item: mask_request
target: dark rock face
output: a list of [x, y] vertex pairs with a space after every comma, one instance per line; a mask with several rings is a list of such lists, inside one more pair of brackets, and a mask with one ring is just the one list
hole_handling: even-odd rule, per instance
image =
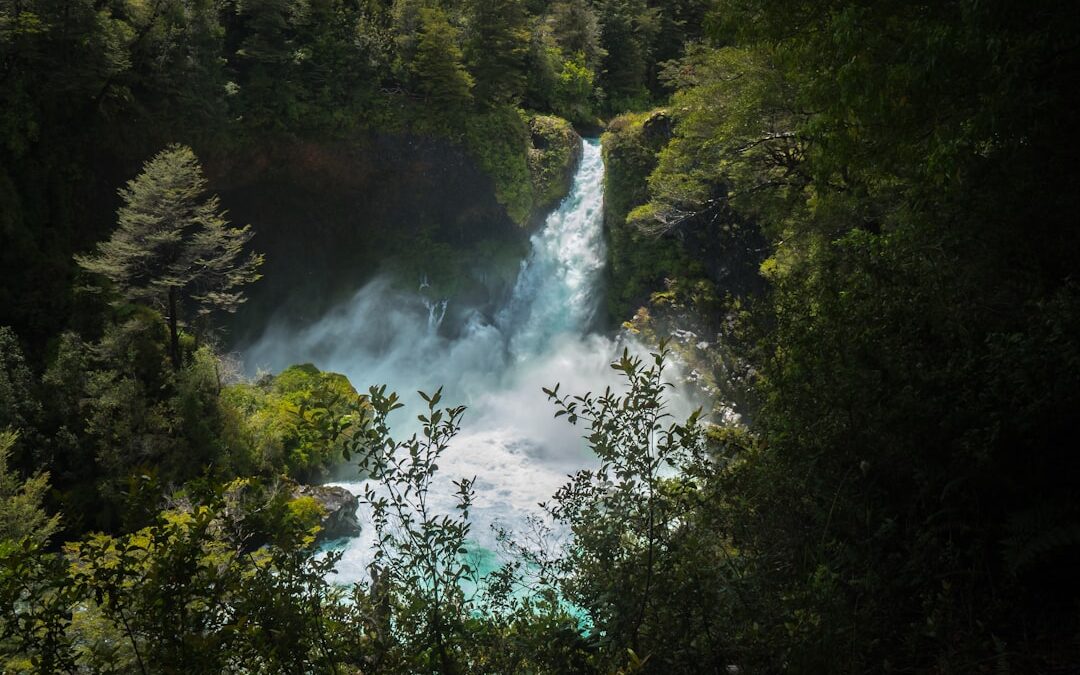
[[[445, 141], [404, 135], [369, 134], [336, 141], [281, 140], [226, 155], [204, 154], [203, 161], [212, 191], [218, 194], [234, 225], [252, 224], [255, 234], [251, 247], [266, 255], [262, 279], [247, 290], [249, 300], [229, 322], [234, 344], [243, 344], [259, 335], [272, 316], [301, 326], [315, 321], [381, 272], [401, 272], [411, 289], [421, 284], [421, 271], [429, 274], [434, 285], [449, 251], [453, 256], [491, 258], [491, 250], [515, 252], [504, 256], [515, 271], [528, 244], [528, 233], [509, 218], [504, 207], [496, 201], [493, 182], [461, 148]], [[506, 289], [499, 288], [466, 290], [495, 297]]]
[[333, 486], [296, 485], [293, 490], [293, 498], [308, 497], [313, 499], [322, 506], [326, 514], [321, 524], [322, 530], [319, 535], [319, 540], [330, 540], [348, 537], [354, 537], [360, 534], [361, 528], [356, 514], [359, 504], [357, 497], [344, 488]]
[[665, 144], [673, 138], [674, 132], [674, 123], [670, 115], [664, 110], [659, 110], [650, 115], [643, 123], [644, 133], [647, 140], [656, 143]]

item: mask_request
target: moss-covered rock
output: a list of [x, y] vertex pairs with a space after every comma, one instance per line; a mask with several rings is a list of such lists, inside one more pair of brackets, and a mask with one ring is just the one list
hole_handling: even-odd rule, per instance
[[288, 484], [293, 498], [289, 505], [290, 511], [307, 517], [307, 513], [314, 509], [319, 527], [318, 540], [330, 540], [356, 536], [360, 534], [361, 527], [356, 514], [359, 504], [358, 498], [346, 489], [338, 486], [320, 485], [305, 485], [292, 483]]
[[502, 106], [484, 113], [471, 116], [467, 119], [465, 141], [469, 152], [481, 168], [494, 181], [496, 198], [505, 208], [508, 216], [520, 226], [527, 222], [533, 206], [533, 198], [526, 152], [530, 145], [527, 118], [521, 110], [510, 106]]
[[466, 137], [469, 150], [480, 166], [494, 181], [497, 199], [504, 206], [509, 217], [520, 226], [535, 225], [569, 192], [574, 171], [581, 156], [580, 139], [570, 123], [558, 117], [545, 115], [530, 116], [516, 108], [504, 107], [470, 118]]
[[612, 120], [601, 139], [605, 166], [604, 205], [604, 222], [609, 248], [608, 283], [608, 310], [611, 319], [619, 323], [633, 316], [637, 308], [647, 303], [652, 292], [662, 289], [666, 278], [690, 272], [696, 266], [676, 239], [645, 232], [628, 221], [631, 212], [649, 201], [648, 178], [657, 165], [658, 155], [671, 137], [671, 123], [666, 110], [623, 115]]
[[570, 123], [560, 117], [537, 115], [529, 119], [528, 126], [531, 139], [531, 146], [528, 151], [528, 164], [532, 183], [533, 201], [532, 218], [537, 221], [558, 205], [571, 189], [574, 174], [582, 156], [582, 141]]

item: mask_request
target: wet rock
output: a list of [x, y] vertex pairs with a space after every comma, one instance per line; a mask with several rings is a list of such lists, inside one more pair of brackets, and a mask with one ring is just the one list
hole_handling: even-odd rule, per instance
[[554, 116], [539, 115], [531, 117], [528, 124], [532, 146], [528, 151], [527, 158], [533, 192], [533, 208], [529, 218], [528, 229], [533, 230], [542, 226], [546, 217], [570, 191], [574, 177], [582, 157], [581, 139], [568, 121]]
[[670, 115], [664, 110], [658, 110], [649, 116], [643, 123], [643, 129], [646, 140], [656, 143], [665, 144], [673, 137], [674, 123]]
[[321, 524], [322, 528], [319, 537], [322, 541], [356, 536], [360, 534], [361, 528], [356, 514], [359, 504], [357, 497], [344, 488], [336, 486], [298, 485], [293, 488], [293, 498], [306, 497], [314, 499], [326, 512]]

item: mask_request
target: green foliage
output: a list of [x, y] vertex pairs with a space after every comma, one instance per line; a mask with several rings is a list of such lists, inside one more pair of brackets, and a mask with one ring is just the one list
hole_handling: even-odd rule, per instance
[[363, 401], [367, 414], [350, 442], [348, 454], [373, 481], [365, 485], [364, 501], [370, 506], [375, 534], [370, 582], [356, 585], [351, 600], [361, 609], [361, 625], [370, 637], [373, 653], [369, 661], [378, 672], [403, 673], [426, 672], [452, 673], [481, 672], [593, 673], [593, 650], [581, 632], [579, 620], [551, 587], [522, 594], [520, 583], [524, 563], [516, 560], [482, 580], [472, 561], [469, 517], [473, 496], [473, 478], [453, 481], [456, 499], [455, 514], [440, 513], [432, 508], [431, 494], [439, 463], [458, 431], [464, 407], [440, 408], [441, 390], [431, 395], [420, 392], [427, 409], [417, 417], [422, 430], [399, 442], [390, 435], [389, 415], [403, 406], [395, 393], [386, 394], [385, 387], [373, 387]]
[[609, 282], [608, 307], [610, 316], [617, 321], [625, 320], [647, 301], [650, 293], [662, 287], [665, 278], [694, 274], [696, 264], [673, 237], [661, 232], [647, 232], [627, 222], [632, 210], [649, 199], [648, 177], [657, 165], [657, 154], [667, 140], [664, 134], [647, 127], [649, 120], [666, 118], [663, 110], [651, 114], [624, 115], [612, 121], [601, 139], [606, 170], [604, 190], [605, 208], [605, 225], [612, 257], [608, 270]]
[[11, 329], [5, 326], [0, 326], [0, 428], [10, 427], [16, 430], [31, 431], [39, 421], [41, 406], [37, 399], [33, 375], [28, 367], [16, 335]]
[[191, 351], [187, 366], [174, 373], [170, 364], [168, 329], [159, 315], [145, 308], [128, 308], [129, 317], [107, 327], [101, 341], [88, 342], [71, 333], [61, 336], [53, 361], [42, 377], [49, 426], [56, 430], [54, 438], [37, 452], [37, 459], [53, 469], [57, 488], [75, 531], [91, 526], [111, 529], [123, 522], [129, 526], [140, 526], [157, 512], [163, 483], [181, 483], [207, 471], [226, 473], [245, 467], [245, 458], [220, 440], [225, 421], [219, 403], [219, 364], [207, 347]]
[[534, 23], [530, 48], [527, 58], [528, 74], [525, 102], [526, 107], [539, 110], [548, 110], [577, 124], [589, 127], [599, 126], [595, 111], [595, 75], [601, 51], [595, 15], [583, 0], [570, 3], [557, 3], [551, 7], [551, 14], [540, 17]]
[[595, 121], [591, 100], [594, 88], [595, 74], [586, 64], [584, 52], [577, 52], [570, 57], [562, 60], [556, 72], [551, 101], [551, 106], [554, 112], [559, 115], [578, 123], [591, 124]]
[[325, 479], [332, 468], [341, 462], [351, 433], [346, 426], [351, 423], [351, 415], [357, 408], [358, 395], [346, 378], [340, 374], [322, 372], [309, 364], [288, 368], [277, 376], [261, 380], [256, 384], [233, 384], [222, 391], [221, 402], [233, 424], [225, 432], [229, 443], [247, 449], [257, 470], [267, 473], [286, 473], [293, 478], [304, 481]]
[[[1080, 371], [1075, 114], [1076, 12], [1063, 0], [922, 3], [782, 0], [601, 0], [458, 2], [0, 0], [0, 317], [32, 351], [25, 360], [12, 330], [0, 330], [0, 427], [5, 428], [0, 455], [0, 669], [16, 672], [597, 672], [983, 672], [1051, 672], [1075, 660], [1078, 543], [1075, 440]], [[395, 443], [384, 420], [397, 401], [378, 389], [365, 404], [342, 378], [299, 366], [264, 382], [222, 388], [218, 359], [179, 326], [178, 310], [234, 304], [256, 261], [231, 286], [226, 275], [248, 235], [228, 229], [189, 152], [160, 154], [122, 194], [122, 232], [87, 261], [128, 300], [158, 305], [99, 307], [72, 292], [72, 253], [93, 247], [116, 204], [98, 196], [100, 183], [175, 138], [225, 155], [239, 146], [297, 136], [325, 141], [358, 129], [420, 132], [463, 142], [492, 179], [508, 214], [521, 224], [554, 196], [571, 137], [563, 123], [521, 114], [519, 104], [588, 126], [596, 115], [651, 108], [674, 90], [663, 112], [616, 117], [604, 139], [612, 314], [622, 319], [648, 300], [631, 325], [645, 336], [674, 316], [703, 309], [711, 347], [698, 348], [714, 379], [741, 369], [747, 428], [672, 424], [664, 418], [663, 349], [650, 367], [627, 356], [616, 364], [630, 390], [557, 399], [560, 414], [585, 425], [602, 467], [576, 475], [548, 506], [576, 538], [559, 556], [507, 539], [520, 558], [467, 594], [470, 482], [460, 483], [462, 510], [454, 517], [428, 511], [425, 496], [462, 413], [429, 400], [424, 435]], [[368, 494], [379, 517], [380, 567], [348, 600], [325, 581], [333, 560], [313, 557], [314, 503], [264, 498], [275, 488], [246, 482], [218, 501], [214, 485], [254, 471], [321, 478], [338, 459], [360, 449], [386, 494]], [[71, 537], [96, 526], [112, 532], [69, 544], [66, 558], [42, 549], [57, 522], [46, 509], [54, 497]], [[734, 267], [758, 266], [752, 249], [765, 252], [763, 294]], [[200, 229], [201, 254], [176, 245]], [[167, 492], [179, 508], [155, 519]]]
[[409, 76], [410, 65], [416, 57], [417, 42], [422, 24], [420, 12], [427, 4], [422, 0], [394, 0], [390, 12], [390, 20], [392, 28], [394, 47], [394, 71], [404, 79]]
[[668, 72], [678, 89], [671, 105], [674, 133], [649, 181], [649, 205], [630, 216], [638, 227], [701, 237], [713, 221], [726, 221], [732, 231], [754, 225], [768, 236], [770, 256], [761, 267], [771, 292], [741, 317], [757, 348], [743, 351], [759, 374], [752, 427], [769, 449], [746, 462], [731, 489], [745, 501], [736, 514], [753, 528], [738, 532], [746, 557], [749, 611], [731, 624], [747, 667], [815, 672], [904, 671], [971, 672], [994, 659], [1004, 671], [1040, 669], [1047, 658], [1035, 634], [1052, 641], [1075, 630], [1075, 616], [1061, 604], [1048, 611], [1047, 597], [1076, 596], [1076, 584], [1058, 572], [1074, 564], [1076, 512], [1065, 504], [1059, 475], [1075, 462], [1067, 450], [1077, 430], [1064, 411], [1074, 402], [1076, 340], [1066, 337], [1076, 316], [1072, 267], [1062, 250], [1076, 251], [1072, 198], [1062, 200], [1076, 167], [1060, 160], [1076, 144], [1055, 137], [1072, 107], [1058, 81], [1035, 64], [1057, 61], [1062, 40], [1075, 42], [1065, 3], [1047, 2], [1022, 11], [999, 4], [942, 3], [924, 13], [900, 2], [869, 6], [723, 2], [714, 17], [720, 47], [698, 48]]
[[562, 52], [568, 55], [581, 55], [584, 66], [594, 70], [607, 53], [601, 45], [599, 21], [596, 10], [585, 0], [562, 0], [552, 3], [550, 8], [551, 16], [552, 32]]
[[711, 458], [706, 451], [705, 430], [695, 412], [683, 423], [673, 422], [667, 410], [665, 371], [671, 353], [663, 343], [648, 364], [626, 352], [612, 366], [627, 379], [624, 395], [608, 390], [598, 395], [560, 395], [557, 387], [545, 391], [558, 407], [555, 416], [586, 427], [586, 439], [599, 460], [597, 469], [579, 471], [545, 506], [554, 519], [569, 526], [575, 539], [555, 565], [557, 585], [563, 597], [585, 612], [596, 635], [604, 663], [642, 672], [696, 672], [726, 668], [723, 631], [716, 622], [728, 609], [720, 598], [733, 595], [734, 551], [713, 522], [722, 504], [711, 492], [725, 469], [727, 457]]
[[[373, 509], [377, 540], [371, 583], [358, 585], [349, 591], [331, 586], [328, 580], [339, 554], [316, 558], [313, 546], [322, 509], [312, 498], [291, 499], [277, 486], [243, 478], [219, 488], [194, 485], [172, 497], [176, 507], [161, 514], [151, 525], [121, 537], [97, 534], [67, 545], [63, 556], [45, 552], [34, 543], [0, 545], [0, 599], [7, 619], [0, 627], [0, 658], [8, 670], [60, 669], [99, 672], [325, 672], [371, 668], [385, 673], [438, 672], [594, 672], [594, 651], [581, 634], [578, 620], [550, 590], [522, 598], [512, 585], [519, 563], [485, 584], [482, 593], [465, 595], [465, 581], [477, 587], [476, 574], [467, 560], [471, 480], [459, 481], [459, 514], [453, 517], [430, 510], [428, 497], [439, 459], [457, 430], [463, 408], [439, 409], [440, 393], [428, 397], [423, 432], [399, 443], [390, 438], [386, 415], [400, 407], [396, 396], [375, 388], [342, 419], [358, 432], [348, 442], [349, 451], [380, 486], [365, 495]], [[284, 380], [303, 380], [313, 369], [299, 367]]]
[[24, 539], [25, 545], [14, 545], [9, 542], [0, 543], [0, 606], [4, 619], [0, 624], [0, 663], [7, 672], [75, 672], [77, 660], [74, 644], [68, 632], [72, 622], [72, 606], [80, 600], [67, 576], [67, 565], [60, 556], [47, 554], [29, 539]]
[[0, 596], [10, 614], [0, 638], [0, 652], [13, 667], [28, 656], [36, 668], [74, 670], [75, 666], [93, 672], [265, 672], [333, 670], [340, 659], [356, 653], [343, 643], [332, 616], [340, 615], [339, 594], [325, 579], [337, 556], [316, 561], [310, 533], [290, 527], [288, 519], [277, 522], [279, 543], [253, 551], [246, 547], [247, 526], [241, 514], [225, 510], [221, 501], [212, 505], [165, 513], [155, 524], [119, 539], [99, 534], [67, 547], [68, 566], [61, 565], [62, 557], [26, 547], [4, 552], [0, 567]]
[[518, 109], [505, 106], [471, 116], [466, 126], [466, 142], [470, 152], [480, 165], [494, 180], [497, 200], [506, 208], [508, 216], [518, 224], [525, 225], [544, 215], [568, 193], [574, 168], [580, 156], [580, 138], [566, 121], [556, 117], [537, 115], [529, 116]]
[[471, 154], [488, 175], [492, 176], [499, 202], [504, 205], [510, 218], [520, 224], [525, 224], [531, 212], [533, 193], [527, 158], [527, 150], [530, 144], [526, 117], [522, 112], [512, 107], [504, 106], [485, 113], [470, 116], [465, 129], [466, 144]]
[[23, 481], [19, 480], [9, 465], [9, 460], [18, 435], [10, 430], [0, 431], [0, 548], [8, 545], [21, 544], [27, 538], [36, 546], [44, 545], [59, 526], [59, 516], [49, 516], [43, 507], [44, 497], [49, 488], [49, 474], [38, 473]]
[[418, 92], [433, 109], [446, 116], [446, 121], [454, 127], [459, 124], [463, 112], [471, 103], [474, 80], [464, 66], [462, 53], [458, 43], [458, 31], [450, 23], [445, 13], [437, 7], [424, 7], [419, 10], [419, 28], [416, 41], [416, 54], [410, 65], [410, 72], [415, 81]]
[[[26, 447], [27, 442], [33, 445], [39, 445], [43, 439], [38, 430], [44, 422], [42, 417], [43, 409], [39, 399], [40, 391], [37, 381], [27, 364], [17, 337], [11, 329], [0, 325], [0, 432], [8, 430], [15, 434], [6, 450], [5, 467], [9, 463], [18, 468], [33, 466], [33, 451]], [[19, 443], [20, 436], [24, 442]]]
[[649, 177], [650, 202], [648, 212], [638, 218], [651, 221], [648, 226], [665, 232], [685, 226], [689, 221], [721, 214], [730, 203], [745, 217], [753, 218], [779, 229], [786, 220], [803, 217], [796, 205], [807, 200], [807, 179], [803, 165], [804, 141], [795, 130], [804, 117], [798, 114], [792, 98], [792, 87], [767, 53], [739, 48], [708, 49], [693, 49], [671, 74], [679, 88], [670, 106], [677, 121], [677, 133], [661, 152], [657, 168]]
[[303, 96], [304, 92], [298, 78], [302, 60], [311, 53], [300, 50], [297, 22], [302, 22], [305, 7], [291, 0], [256, 0], [240, 4], [237, 10], [237, 19], [243, 23], [245, 36], [235, 55], [239, 81], [232, 84], [243, 94], [241, 113], [255, 125], [278, 129], [287, 128], [300, 121], [305, 111]]
[[604, 52], [600, 74], [600, 85], [604, 90], [606, 110], [614, 111], [638, 110], [648, 107], [651, 98], [646, 87], [652, 44], [658, 25], [659, 10], [648, 6], [646, 0], [602, 0], [596, 3], [602, 45]]
[[533, 116], [527, 121], [532, 142], [528, 154], [528, 162], [533, 191], [534, 211], [545, 212], [557, 206], [562, 199], [569, 193], [573, 177], [573, 170], [580, 158], [581, 149], [581, 140], [568, 122], [558, 117], [544, 116]]
[[398, 443], [389, 436], [388, 415], [402, 406], [395, 394], [385, 395], [385, 388], [372, 388], [368, 399], [373, 415], [362, 436], [357, 436], [349, 454], [358, 454], [360, 470], [377, 482], [378, 490], [366, 483], [364, 499], [371, 507], [376, 536], [370, 593], [376, 605], [386, 608], [376, 619], [400, 652], [404, 669], [454, 673], [463, 671], [464, 625], [470, 613], [461, 585], [467, 580], [475, 580], [475, 570], [464, 559], [470, 527], [468, 517], [474, 492], [471, 479], [456, 480], [458, 516], [434, 513], [427, 501], [439, 460], [458, 431], [464, 407], [439, 409], [441, 390], [430, 396], [421, 392], [429, 410], [417, 418], [424, 425], [421, 433]]
[[[468, 146], [495, 178], [499, 196], [518, 222], [525, 223], [524, 170], [508, 179], [509, 160], [477, 143], [476, 130], [498, 117], [497, 132], [507, 132], [503, 108], [520, 107], [561, 116], [586, 129], [601, 126], [596, 115], [619, 113], [624, 105], [648, 106], [666, 94], [658, 81], [660, 63], [680, 56], [684, 42], [700, 35], [703, 0], [591, 2], [587, 0], [472, 2], [304, 0], [167, 0], [115, 2], [36, 0], [0, 1], [0, 67], [5, 82], [0, 94], [0, 268], [9, 271], [0, 287], [0, 324], [12, 326], [31, 347], [31, 359], [42, 364], [47, 341], [66, 328], [72, 310], [85, 311], [85, 303], [70, 292], [77, 271], [72, 255], [90, 250], [113, 230], [106, 215], [119, 204], [108, 196], [116, 179], [129, 173], [148, 155], [178, 140], [197, 149], [210, 166], [219, 167], [282, 142], [347, 140], [365, 132], [432, 135]], [[519, 165], [529, 145], [512, 144]]]
[[294, 527], [300, 531], [310, 531], [319, 526], [325, 511], [318, 501], [311, 497], [301, 496], [288, 501], [287, 521]]
[[482, 106], [515, 105], [520, 102], [525, 89], [526, 74], [524, 69], [529, 40], [529, 32], [524, 0], [470, 0], [467, 11], [468, 31], [466, 41], [466, 50], [469, 69], [476, 83], [476, 98]]

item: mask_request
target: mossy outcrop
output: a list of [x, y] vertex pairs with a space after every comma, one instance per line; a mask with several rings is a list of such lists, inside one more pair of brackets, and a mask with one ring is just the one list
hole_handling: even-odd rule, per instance
[[582, 156], [581, 139], [568, 121], [558, 117], [539, 115], [530, 118], [528, 125], [531, 141], [527, 156], [532, 186], [533, 206], [530, 225], [538, 225], [548, 212], [557, 207], [571, 189], [574, 174]]
[[651, 293], [664, 287], [664, 279], [677, 274], [684, 274], [694, 266], [676, 239], [648, 233], [628, 222], [630, 212], [649, 201], [648, 178], [657, 165], [659, 153], [671, 137], [671, 120], [665, 110], [623, 115], [612, 120], [601, 139], [605, 166], [604, 205], [604, 224], [609, 247], [608, 284], [608, 316], [617, 323], [629, 319], [639, 307], [647, 303]]
[[295, 502], [313, 504], [318, 507], [320, 529], [317, 540], [326, 541], [358, 536], [362, 530], [357, 515], [359, 504], [358, 498], [343, 487], [328, 485], [308, 485], [295, 483], [290, 485], [292, 495]]
[[573, 175], [581, 156], [581, 140], [570, 123], [559, 117], [548, 115], [529, 115], [516, 108], [498, 108], [484, 114], [473, 116], [467, 123], [465, 145], [477, 163], [493, 180], [496, 198], [513, 222], [530, 229], [541, 224], [549, 211], [554, 208], [569, 191]]
[[321, 371], [310, 363], [289, 367], [276, 376], [266, 376], [253, 383], [234, 384], [225, 388], [221, 394], [222, 402], [232, 423], [227, 426], [230, 446], [247, 448], [257, 468], [265, 472], [285, 471], [288, 475], [301, 481], [326, 480], [333, 469], [344, 461], [343, 446], [350, 432], [336, 427], [339, 420], [357, 413], [360, 404], [358, 394], [344, 375]]
[[494, 195], [498, 203], [502, 205], [508, 218], [519, 227], [528, 222], [534, 203], [527, 157], [530, 140], [527, 115], [519, 109], [508, 106], [501, 106], [486, 112], [472, 115], [465, 122], [464, 146], [472, 159], [493, 181]]

